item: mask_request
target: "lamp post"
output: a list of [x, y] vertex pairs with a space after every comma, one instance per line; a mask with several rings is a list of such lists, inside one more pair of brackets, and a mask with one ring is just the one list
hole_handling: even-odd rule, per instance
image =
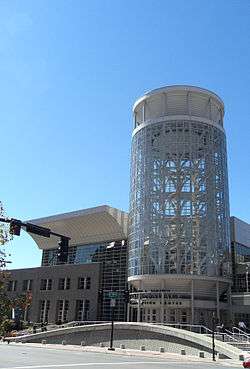
[[107, 349], [113, 351], [116, 349], [113, 346], [114, 327], [114, 310], [116, 302], [116, 299], [111, 298], [113, 299], [110, 300], [111, 312], [111, 325], [110, 342], [110, 347]]
[[212, 320], [212, 360], [215, 361], [216, 361], [215, 354], [215, 314], [213, 311]]

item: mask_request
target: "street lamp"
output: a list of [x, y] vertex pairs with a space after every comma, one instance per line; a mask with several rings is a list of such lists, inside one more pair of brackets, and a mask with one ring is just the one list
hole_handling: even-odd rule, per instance
[[216, 361], [215, 354], [215, 314], [213, 311], [212, 320], [212, 360], [215, 361]]
[[110, 347], [107, 349], [113, 351], [116, 349], [113, 346], [114, 327], [114, 310], [116, 302], [116, 299], [112, 298], [111, 298], [110, 302], [111, 310], [111, 325], [110, 342]]

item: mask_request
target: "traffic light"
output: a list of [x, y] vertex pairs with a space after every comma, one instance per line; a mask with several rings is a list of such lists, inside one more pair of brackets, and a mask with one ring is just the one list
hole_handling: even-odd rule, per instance
[[22, 221], [21, 223], [21, 221], [16, 219], [12, 219], [10, 222], [10, 225], [9, 230], [10, 234], [18, 236], [20, 236], [21, 228]]
[[103, 290], [99, 289], [101, 290], [98, 290], [98, 302], [102, 302], [103, 300]]
[[226, 303], [228, 300], [227, 291], [224, 291], [220, 296], [220, 300], [219, 298], [220, 302], [222, 302]]
[[68, 246], [69, 241], [68, 238], [61, 237], [61, 239], [58, 243], [57, 256], [58, 261], [64, 263], [66, 263], [68, 259], [68, 250], [69, 244]]
[[130, 299], [130, 295], [129, 290], [125, 290], [124, 293], [124, 301], [127, 303], [129, 303]]

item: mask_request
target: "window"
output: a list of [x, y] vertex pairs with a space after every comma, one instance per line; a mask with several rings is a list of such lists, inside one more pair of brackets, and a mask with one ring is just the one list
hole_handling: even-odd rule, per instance
[[91, 278], [89, 277], [79, 277], [78, 280], [78, 289], [90, 289], [91, 287]]
[[62, 323], [67, 322], [67, 317], [69, 309], [69, 301], [67, 300], [57, 300], [57, 307], [56, 318], [56, 322], [58, 322]]
[[39, 322], [48, 322], [48, 315], [50, 307], [50, 300], [40, 300], [39, 307]]
[[172, 309], [170, 309], [170, 322], [172, 323], [176, 323], [176, 310]]
[[175, 192], [176, 190], [176, 186], [173, 180], [169, 179], [168, 180], [165, 186], [165, 191], [168, 192]]
[[52, 279], [41, 279], [40, 290], [51, 290], [52, 288]]
[[15, 291], [16, 291], [17, 287], [17, 281], [15, 280], [12, 280], [8, 281], [8, 283], [7, 290], [12, 292]]
[[175, 206], [171, 201], [167, 200], [165, 202], [165, 215], [167, 216], [171, 216], [175, 215]]
[[[168, 310], [164, 309], [164, 313], [163, 322], [166, 323], [167, 321], [167, 311]], [[166, 304], [166, 302], [163, 303]]]
[[76, 300], [76, 313], [75, 318], [77, 321], [81, 321], [88, 320], [89, 318], [89, 300]]
[[59, 278], [58, 289], [61, 290], [66, 290], [70, 289], [70, 278]]
[[33, 280], [23, 280], [23, 284], [22, 289], [24, 291], [30, 291], [32, 290], [32, 286]]
[[189, 177], [187, 175], [183, 183], [182, 188], [182, 192], [190, 192], [191, 190], [191, 181]]
[[78, 280], [78, 289], [84, 289], [85, 282], [85, 278], [83, 277], [79, 277]]
[[191, 201], [181, 200], [181, 214], [182, 216], [186, 216], [191, 214]]
[[181, 323], [187, 323], [187, 312], [182, 310], [181, 313]]
[[156, 309], [152, 309], [152, 321], [153, 323], [156, 322]]
[[86, 279], [86, 289], [90, 289], [91, 287], [91, 279], [92, 278], [88, 277]]

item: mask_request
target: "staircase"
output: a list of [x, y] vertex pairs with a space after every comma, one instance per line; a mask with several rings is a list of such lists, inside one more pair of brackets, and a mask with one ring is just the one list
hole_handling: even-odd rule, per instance
[[[214, 334], [214, 338], [217, 340], [222, 341], [243, 351], [247, 351], [250, 355], [250, 334], [247, 333], [237, 327], [233, 327], [232, 330], [224, 329], [222, 333], [222, 331], [215, 331]], [[175, 328], [183, 329], [191, 331], [191, 332], [203, 334], [207, 336], [212, 338], [212, 334], [213, 334], [212, 330], [202, 325], [180, 324], [162, 324], [168, 326], [172, 326]]]

